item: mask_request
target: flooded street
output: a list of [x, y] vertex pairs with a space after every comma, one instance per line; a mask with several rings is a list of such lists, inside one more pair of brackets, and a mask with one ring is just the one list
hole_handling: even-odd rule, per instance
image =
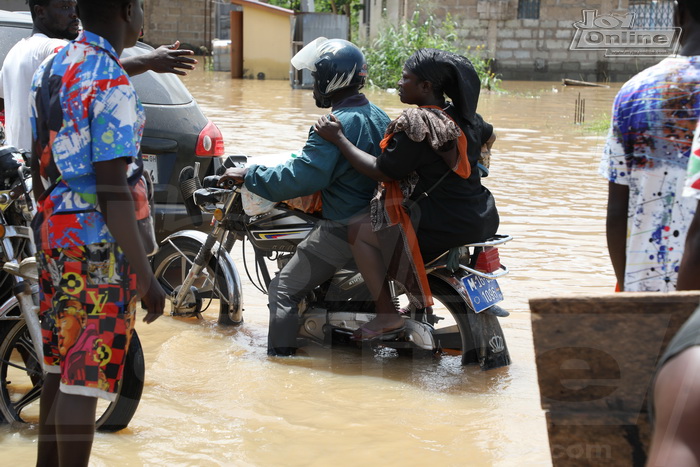
[[[613, 290], [614, 278], [605, 246], [604, 224], [607, 184], [596, 172], [606, 136], [574, 124], [574, 105], [579, 94], [585, 100], [588, 123], [609, 113], [618, 85], [610, 88], [566, 88], [557, 83], [505, 82], [506, 94], [482, 93], [478, 111], [494, 125], [498, 138], [492, 151], [491, 174], [483, 183], [494, 193], [501, 217], [501, 232], [516, 237], [499, 251], [512, 273], [499, 281], [511, 316], [501, 320], [513, 363], [509, 367], [485, 372], [444, 360], [418, 360], [360, 351], [307, 348], [308, 357], [272, 361], [266, 357], [267, 310], [265, 296], [254, 288], [246, 276], [239, 243], [233, 251], [244, 286], [245, 325], [235, 330], [216, 326], [216, 312], [206, 312], [203, 322], [165, 317], [148, 326], [139, 320], [137, 327], [145, 351], [147, 380], [139, 409], [128, 428], [115, 434], [97, 434], [92, 456], [94, 466], [336, 466], [367, 465], [398, 466], [551, 466], [544, 416], [540, 406], [530, 327], [528, 298], [558, 295], [607, 293]], [[252, 157], [299, 150], [310, 127], [323, 112], [315, 106], [309, 90], [292, 90], [288, 82], [230, 80], [227, 73], [197, 71], [183, 80], [209, 118], [218, 125], [225, 137], [227, 154], [245, 154]], [[36, 458], [36, 428], [18, 430], [0, 426], [1, 465], [33, 466]], [[368, 90], [368, 97], [395, 118], [403, 107], [395, 94]]]

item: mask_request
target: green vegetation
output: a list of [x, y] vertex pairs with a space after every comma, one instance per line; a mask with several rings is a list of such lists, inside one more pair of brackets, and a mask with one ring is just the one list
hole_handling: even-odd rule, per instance
[[583, 122], [583, 127], [584, 131], [597, 134], [605, 134], [610, 130], [611, 116], [606, 112], [596, 115], [591, 121]]
[[[472, 47], [465, 47], [460, 42], [457, 32], [457, 24], [449, 15], [441, 22], [430, 13], [425, 20], [421, 20], [419, 12], [415, 11], [410, 20], [397, 26], [386, 25], [378, 37], [364, 44], [359, 44], [367, 59], [369, 79], [371, 85], [385, 89], [395, 87], [401, 75], [404, 62], [419, 48], [435, 48], [457, 53], [465, 56], [471, 60], [481, 80], [482, 89], [500, 90], [500, 79], [491, 70], [491, 59], [484, 58], [484, 46]], [[363, 2], [359, 0], [315, 0], [315, 9], [319, 12], [331, 12], [348, 16], [351, 21], [351, 30], [356, 37], [358, 13], [363, 7]], [[270, 4], [298, 11], [300, 7], [300, 0], [269, 0]]]
[[[315, 10], [319, 12], [332, 12], [338, 14], [343, 14], [350, 16], [351, 11], [355, 11], [362, 8], [363, 5], [361, 0], [315, 0], [314, 3]], [[269, 0], [269, 4], [289, 9], [296, 11], [300, 11], [301, 7], [301, 0]]]
[[419, 48], [435, 48], [457, 53], [469, 57], [481, 79], [482, 87], [488, 89], [499, 90], [500, 79], [490, 70], [491, 60], [483, 57], [483, 45], [475, 48], [461, 46], [456, 31], [457, 25], [449, 16], [443, 21], [436, 20], [434, 16], [430, 15], [422, 22], [419, 16], [419, 12], [415, 12], [411, 20], [396, 27], [389, 26], [375, 39], [361, 47], [367, 59], [370, 84], [383, 88], [394, 88], [401, 76], [404, 62]]

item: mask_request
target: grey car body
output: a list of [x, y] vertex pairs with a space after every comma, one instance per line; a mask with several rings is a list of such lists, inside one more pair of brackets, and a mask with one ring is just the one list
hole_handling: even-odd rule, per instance
[[[174, 232], [193, 227], [178, 190], [178, 177], [182, 168], [200, 162], [200, 177], [213, 174], [223, 163], [223, 140], [217, 127], [207, 119], [190, 93], [178, 77], [172, 74], [160, 74], [149, 71], [131, 78], [146, 113], [146, 122], [142, 142], [145, 168], [155, 176], [155, 219], [156, 233], [159, 240]], [[5, 56], [16, 42], [31, 35], [33, 25], [29, 14], [17, 13], [0, 10], [0, 69], [4, 64]], [[135, 47], [123, 50], [122, 58], [150, 52], [154, 48], [139, 42]], [[198, 156], [197, 151], [209, 154], [205, 156]]]

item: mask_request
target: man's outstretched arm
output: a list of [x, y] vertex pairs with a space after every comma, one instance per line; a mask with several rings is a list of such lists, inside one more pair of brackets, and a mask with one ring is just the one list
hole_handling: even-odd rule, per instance
[[150, 53], [121, 59], [121, 63], [126, 71], [131, 77], [149, 71], [153, 71], [159, 73], [171, 73], [179, 75], [187, 75], [187, 72], [195, 69], [195, 65], [198, 63], [196, 59], [189, 57], [195, 53], [191, 50], [179, 49], [180, 44], [178, 40], [174, 43], [169, 45], [162, 45]]

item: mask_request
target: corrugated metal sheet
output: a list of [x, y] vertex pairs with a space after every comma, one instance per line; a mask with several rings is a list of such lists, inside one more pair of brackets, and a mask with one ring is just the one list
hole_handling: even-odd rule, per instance
[[668, 28], [673, 26], [674, 2], [670, 0], [639, 0], [635, 1], [630, 1], [629, 7], [629, 11], [635, 14], [634, 27], [651, 29], [656, 28]]
[[[292, 21], [292, 56], [313, 40], [319, 37], [347, 39], [349, 28], [349, 17], [342, 15], [338, 15], [330, 13], [300, 13], [295, 16]], [[313, 88], [313, 79], [309, 70], [298, 71], [292, 68], [290, 75], [291, 83], [292, 87], [299, 88]]]

